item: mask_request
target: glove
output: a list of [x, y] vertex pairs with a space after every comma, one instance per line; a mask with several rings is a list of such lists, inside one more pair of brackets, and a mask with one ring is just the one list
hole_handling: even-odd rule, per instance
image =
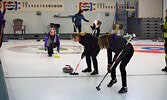
[[58, 53], [61, 51], [57, 50]]
[[111, 68], [111, 64], [109, 64], [107, 68], [108, 73], [111, 73], [111, 69], [109, 68]]
[[116, 58], [114, 61], [115, 63], [119, 63], [121, 59], [120, 57]]
[[47, 50], [46, 46], [45, 48], [45, 52]]
[[82, 53], [81, 58], [82, 59], [87, 55], [83, 55]]

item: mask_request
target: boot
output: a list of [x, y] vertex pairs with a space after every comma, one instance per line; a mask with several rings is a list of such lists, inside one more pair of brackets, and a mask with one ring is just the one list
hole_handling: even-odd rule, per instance
[[95, 70], [90, 74], [93, 75], [97, 75], [98, 73], [99, 72]]
[[87, 68], [84, 70], [81, 71], [84, 73], [93, 71], [91, 69]]
[[127, 87], [123, 87], [117, 92], [120, 93], [126, 93], [127, 91]]
[[52, 57], [52, 54], [47, 55], [50, 57]]
[[111, 86], [117, 82], [117, 79], [113, 80], [112, 80], [108, 83], [107, 87], [113, 87]]
[[162, 69], [162, 71], [166, 71], [167, 73], [167, 65], [166, 67]]

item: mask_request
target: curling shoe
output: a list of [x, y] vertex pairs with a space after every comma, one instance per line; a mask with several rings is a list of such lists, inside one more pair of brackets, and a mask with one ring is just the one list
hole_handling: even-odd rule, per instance
[[117, 92], [121, 94], [122, 93], [126, 93], [127, 91], [127, 87], [123, 87]]
[[99, 72], [95, 70], [90, 74], [93, 75], [97, 75], [98, 73]]
[[81, 71], [84, 73], [93, 71], [92, 70], [87, 68], [84, 70]]
[[117, 79], [113, 80], [112, 80], [108, 83], [107, 87], [113, 87], [111, 86], [117, 82]]
[[162, 69], [162, 71], [166, 71], [167, 73], [167, 65], [166, 67]]
[[52, 54], [48, 54], [49, 57], [52, 57]]

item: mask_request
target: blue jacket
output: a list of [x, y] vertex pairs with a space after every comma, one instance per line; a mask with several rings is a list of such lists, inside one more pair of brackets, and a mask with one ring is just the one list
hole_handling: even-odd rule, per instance
[[[77, 14], [75, 14], [72, 18], [72, 22], [75, 22], [75, 26], [76, 25], [81, 25], [81, 19], [85, 20], [83, 21], [89, 22], [89, 20], [85, 19], [83, 15]], [[75, 17], [75, 21], [74, 20]]]
[[51, 39], [52, 44], [53, 43], [55, 38], [56, 35], [57, 50], [58, 52], [60, 48], [60, 42], [58, 34], [54, 34], [52, 37], [48, 31], [48, 33], [45, 38], [45, 46], [46, 48], [48, 44], [48, 40]]

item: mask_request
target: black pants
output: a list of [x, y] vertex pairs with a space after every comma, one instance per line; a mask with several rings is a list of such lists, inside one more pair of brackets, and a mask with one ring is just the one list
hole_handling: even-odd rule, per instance
[[92, 50], [91, 51], [89, 54], [86, 54], [86, 61], [88, 69], [92, 70], [91, 69], [91, 57], [93, 62], [94, 68], [94, 70], [98, 71], [98, 62], [96, 58], [100, 50], [99, 47], [97, 47]]
[[[90, 26], [91, 28], [94, 32], [93, 34], [94, 36], [99, 37], [99, 34], [100, 34], [100, 27], [97, 28], [95, 28], [95, 26]], [[95, 30], [95, 31], [94, 30]], [[97, 32], [96, 31], [97, 31]], [[96, 33], [95, 33], [96, 32]]]
[[[81, 25], [75, 25], [74, 28], [74, 32], [78, 32], [76, 30], [77, 28], [80, 33], [81, 31]], [[76, 27], [75, 28], [75, 26], [76, 26]]]
[[49, 47], [48, 48], [48, 54], [52, 54], [51, 55], [53, 54], [53, 49], [57, 47], [57, 43], [50, 43]]
[[[133, 55], [134, 51], [134, 50], [131, 44], [129, 45], [131, 48], [130, 52], [126, 55], [127, 56], [123, 58], [120, 62], [120, 69], [122, 81], [122, 86], [125, 87], [127, 86], [126, 72], [126, 67], [130, 60]], [[111, 77], [113, 80], [116, 79], [116, 68], [119, 63], [115, 63], [115, 64], [112, 69], [111, 73]], [[114, 58], [115, 60], [118, 55], [115, 55]]]
[[165, 55], [166, 67], [167, 65], [167, 38], [164, 38], [164, 43]]

